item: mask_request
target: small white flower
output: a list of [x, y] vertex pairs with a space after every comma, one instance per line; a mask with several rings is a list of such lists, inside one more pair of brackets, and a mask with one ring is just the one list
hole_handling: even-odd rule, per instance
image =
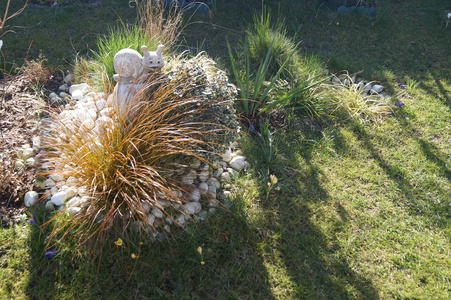
[[[447, 14], [447, 18], [450, 19], [451, 19], [451, 12]], [[1, 49], [1, 45], [0, 47]]]
[[3, 41], [1, 39], [0, 42], [0, 51], [3, 45]]

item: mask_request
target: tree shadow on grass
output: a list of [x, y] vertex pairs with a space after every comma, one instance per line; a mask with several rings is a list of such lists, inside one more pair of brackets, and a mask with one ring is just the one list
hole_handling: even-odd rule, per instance
[[[113, 241], [104, 250], [102, 259], [94, 264], [83, 260], [83, 255], [79, 255], [74, 261], [71, 251], [61, 252], [49, 260], [43, 260], [43, 233], [40, 229], [34, 230], [29, 238], [31, 245], [31, 276], [25, 293], [32, 299], [195, 299], [272, 299], [267, 272], [257, 246], [259, 236], [248, 224], [238, 205], [233, 212], [222, 210], [216, 215], [204, 223], [190, 225], [185, 231], [174, 234], [174, 238], [133, 247], [129, 246], [130, 241], [125, 240], [122, 246], [115, 246]], [[132, 259], [132, 253], [138, 257]]]
[[[378, 163], [380, 167], [391, 180], [396, 183], [397, 188], [401, 191], [404, 206], [412, 213], [419, 216], [425, 217], [424, 219], [436, 226], [447, 226], [451, 217], [451, 208], [446, 200], [437, 202], [431, 201], [430, 197], [422, 188], [418, 188], [416, 182], [409, 180], [406, 171], [392, 163], [381, 155], [381, 152], [377, 150], [372, 141], [372, 137], [368, 134], [363, 126], [356, 124], [352, 128], [356, 136], [362, 141], [374, 160]], [[451, 181], [451, 171], [447, 166], [446, 160], [436, 147], [422, 138], [420, 133], [404, 118], [399, 120], [405, 130], [408, 130], [410, 135], [418, 144], [420, 149], [428, 160], [437, 165], [446, 179]], [[434, 182], [434, 189], [438, 190], [442, 195], [449, 192], [444, 191]], [[424, 187], [427, 189], [431, 187]]]
[[[273, 288], [279, 291], [285, 298], [302, 299], [378, 299], [378, 292], [369, 279], [353, 270], [346, 259], [339, 256], [339, 245], [335, 233], [326, 236], [314, 220], [321, 215], [316, 212], [318, 203], [332, 201], [321, 183], [324, 175], [319, 167], [312, 163], [311, 158], [312, 153], [311, 149], [301, 154], [301, 163], [296, 162], [283, 171], [274, 170], [279, 180], [279, 184], [283, 185], [284, 194], [276, 194], [265, 201], [263, 207], [266, 218], [261, 230], [266, 236], [263, 254], [268, 264], [273, 268], [280, 269], [277, 273], [287, 273], [286, 278], [273, 278], [271, 283]], [[333, 228], [338, 232], [345, 227], [349, 217], [343, 206], [336, 203], [335, 207], [338, 218], [334, 222]], [[291, 157], [297, 157], [297, 149], [292, 148], [285, 151], [285, 155]], [[266, 182], [262, 182], [261, 190], [265, 189]]]

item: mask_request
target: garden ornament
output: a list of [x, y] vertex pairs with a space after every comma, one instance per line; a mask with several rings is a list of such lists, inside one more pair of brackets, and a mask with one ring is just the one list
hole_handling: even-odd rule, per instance
[[113, 65], [114, 63], [114, 68], [117, 73], [112, 77], [118, 84], [123, 83], [131, 83], [145, 79], [143, 78], [147, 73], [159, 71], [163, 67], [164, 63], [162, 57], [163, 45], [159, 45], [157, 51], [149, 51], [145, 45], [140, 48], [144, 55], [143, 57], [136, 51], [132, 49], [122, 49], [115, 54]]
[[162, 54], [164, 47], [163, 45], [159, 45], [156, 51], [149, 51], [145, 45], [140, 48], [144, 55], [142, 56], [136, 51], [132, 49], [122, 49], [115, 54], [113, 65], [117, 74], [113, 75], [113, 78], [117, 83], [112, 94], [108, 97], [108, 101], [113, 107], [117, 108], [118, 113], [125, 117], [123, 114], [131, 109], [129, 106], [132, 105], [132, 101], [137, 94], [143, 89], [145, 82], [148, 77], [149, 73], [159, 72], [164, 65]]

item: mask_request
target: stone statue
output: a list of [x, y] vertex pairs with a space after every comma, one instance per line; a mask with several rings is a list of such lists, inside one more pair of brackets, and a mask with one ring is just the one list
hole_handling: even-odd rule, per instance
[[132, 105], [132, 100], [143, 87], [149, 73], [158, 72], [164, 65], [162, 54], [164, 47], [163, 45], [159, 45], [156, 51], [149, 51], [145, 45], [140, 48], [144, 55], [143, 57], [136, 51], [132, 49], [123, 49], [117, 52], [114, 58], [114, 68], [117, 74], [113, 75], [113, 78], [117, 83], [112, 94], [108, 98], [108, 102], [112, 105], [117, 108], [119, 113], [122, 113], [132, 108], [126, 106]]

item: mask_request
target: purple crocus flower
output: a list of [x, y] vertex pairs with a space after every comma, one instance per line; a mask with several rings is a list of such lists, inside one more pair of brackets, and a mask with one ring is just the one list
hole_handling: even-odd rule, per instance
[[36, 225], [36, 226], [38, 225], [37, 222], [35, 214], [33, 212], [32, 217], [32, 219], [27, 221], [29, 222], [28, 223], [32, 225]]
[[45, 259], [49, 260], [50, 259], [58, 253], [60, 252], [58, 251], [48, 251], [44, 253], [44, 255]]
[[399, 84], [398, 85], [398, 86], [404, 89], [405, 89], [409, 88], [405, 85], [401, 83]]
[[256, 131], [255, 126], [252, 124], [249, 125], [249, 130], [253, 133], [257, 132]]
[[401, 101], [399, 101], [399, 102], [395, 104], [395, 106], [400, 107], [404, 106], [404, 103]]

